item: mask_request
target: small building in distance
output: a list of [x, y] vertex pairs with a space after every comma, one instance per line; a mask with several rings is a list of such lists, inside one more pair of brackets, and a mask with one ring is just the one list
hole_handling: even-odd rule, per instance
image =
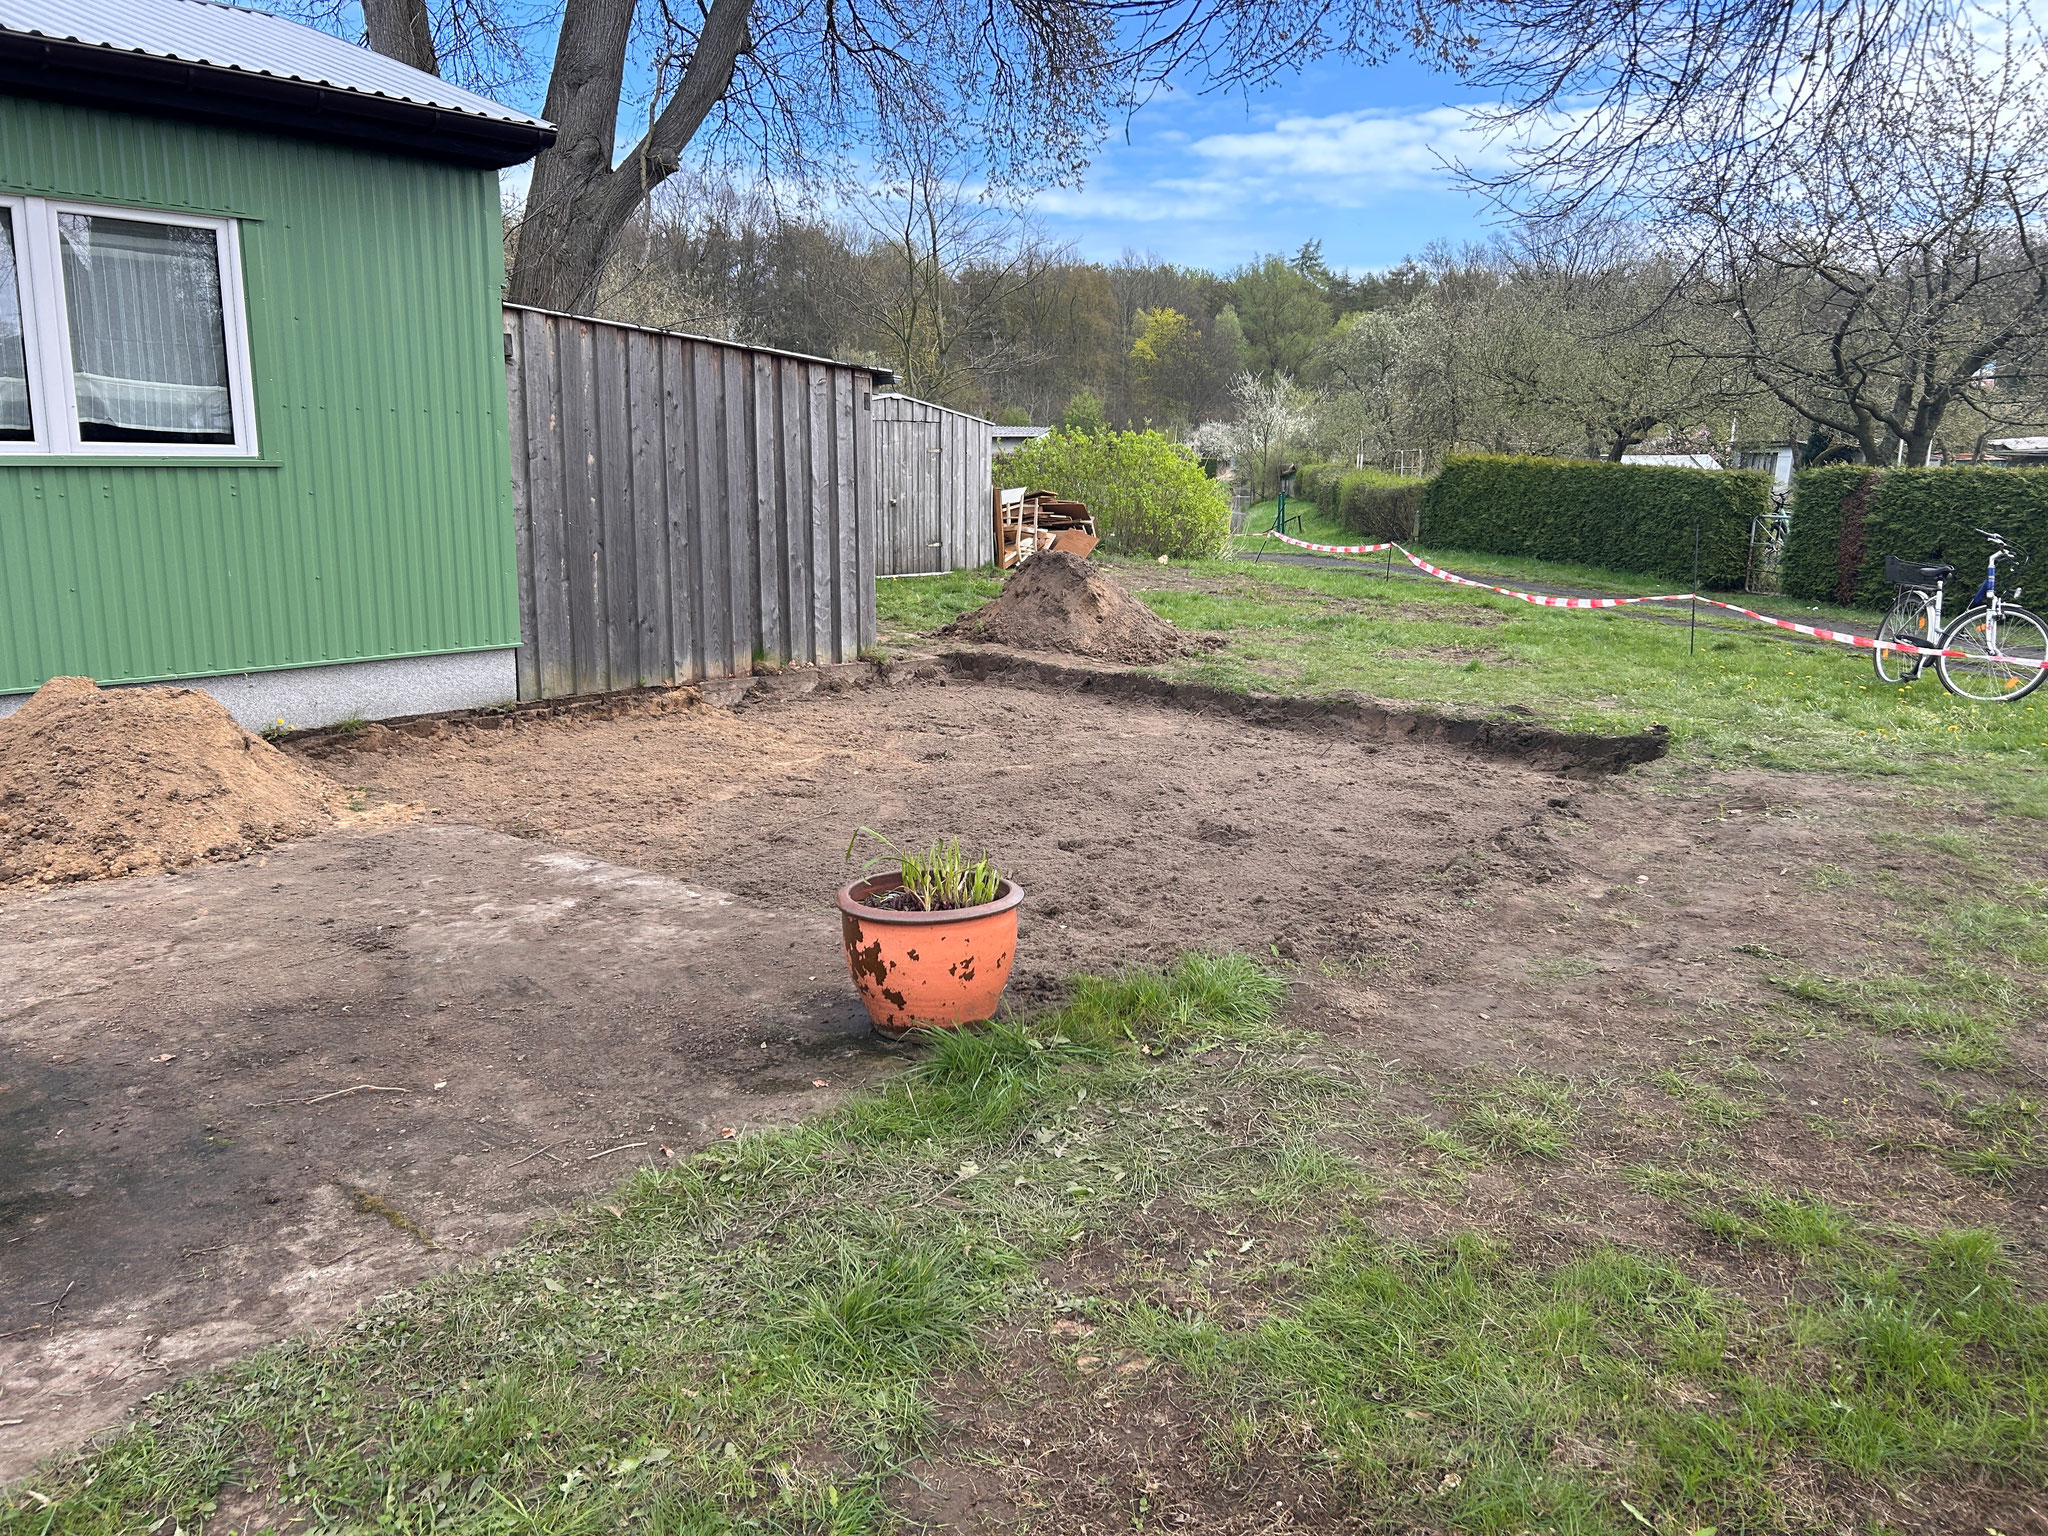
[[1788, 443], [1765, 443], [1742, 447], [1736, 456], [1738, 468], [1765, 472], [1772, 477], [1775, 491], [1782, 493], [1789, 492], [1797, 462], [1798, 449], [1796, 445]]
[[1695, 453], [1625, 453], [1620, 461], [1624, 464], [1652, 467], [1709, 469], [1713, 470], [1725, 467], [1715, 455], [1699, 452]]
[[993, 453], [998, 455], [1014, 451], [1033, 441], [1048, 435], [1053, 429], [1048, 427], [1026, 426], [1007, 426], [993, 423], [990, 428], [991, 445]]
[[549, 125], [343, 41], [272, 16], [199, 0], [9, 0], [0, 10], [0, 714], [54, 675], [86, 675], [106, 684], [178, 680], [213, 692], [246, 725], [295, 725], [488, 704], [514, 699], [520, 628], [506, 416], [500, 168], [523, 162], [553, 139]]
[[1991, 440], [1986, 445], [1990, 455], [1995, 455], [2005, 468], [2048, 468], [2048, 436], [2017, 436]]

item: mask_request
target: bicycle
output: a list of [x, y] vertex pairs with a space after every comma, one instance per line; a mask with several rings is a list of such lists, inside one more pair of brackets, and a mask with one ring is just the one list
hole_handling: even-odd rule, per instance
[[[1939, 680], [1949, 693], [1981, 702], [2016, 702], [2039, 687], [2048, 673], [2040, 664], [2048, 659], [2048, 624], [2017, 603], [2018, 587], [2009, 601], [1997, 589], [2000, 562], [2014, 562], [2022, 570], [2030, 558], [1998, 535], [1981, 529], [1976, 531], [1993, 546], [1984, 578], [1963, 612], [1944, 626], [1942, 610], [1943, 585], [1956, 574], [1954, 565], [1910, 562], [1887, 556], [1885, 577], [1899, 588], [1899, 596], [1879, 626], [1873, 662], [1878, 678], [1890, 684], [1916, 681], [1932, 658]], [[1901, 642], [1941, 653], [1933, 657], [1885, 648], [1885, 642]]]

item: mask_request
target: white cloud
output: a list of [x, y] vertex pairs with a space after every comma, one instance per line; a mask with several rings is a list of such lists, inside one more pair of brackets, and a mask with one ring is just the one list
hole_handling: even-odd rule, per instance
[[1232, 216], [1231, 188], [1225, 183], [1211, 183], [1181, 178], [1160, 178], [1135, 185], [1104, 179], [1078, 188], [1045, 190], [1034, 195], [1032, 205], [1039, 212], [1059, 218], [1145, 223], [1198, 221]]
[[1191, 150], [1210, 164], [1210, 179], [1230, 181], [1246, 194], [1298, 197], [1332, 206], [1358, 208], [1390, 192], [1447, 188], [1456, 162], [1488, 170], [1505, 162], [1501, 151], [1466, 106], [1444, 106], [1404, 111], [1360, 110], [1320, 116], [1290, 115], [1258, 131], [1214, 134], [1195, 140]]
[[[1366, 109], [1322, 115], [1275, 116], [1258, 128], [1193, 136], [1172, 129], [1147, 135], [1137, 152], [1107, 155], [1081, 188], [1043, 190], [1032, 199], [1037, 211], [1053, 219], [1098, 225], [1172, 227], [1182, 232], [1231, 230], [1233, 242], [1241, 244], [1248, 214], [1339, 210], [1350, 213], [1419, 194], [1456, 197], [1452, 163], [1492, 170], [1504, 156], [1465, 107], [1443, 106], [1400, 110]], [[1145, 174], [1146, 161], [1168, 174]]]

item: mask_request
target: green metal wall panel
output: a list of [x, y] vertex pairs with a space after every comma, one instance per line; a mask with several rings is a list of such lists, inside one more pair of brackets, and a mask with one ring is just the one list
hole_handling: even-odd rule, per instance
[[0, 693], [30, 689], [56, 674], [133, 681], [516, 646], [520, 640], [501, 333], [502, 238], [496, 174], [299, 141], [0, 96], [0, 190], [240, 218], [260, 461], [248, 462], [74, 462], [0, 457]]

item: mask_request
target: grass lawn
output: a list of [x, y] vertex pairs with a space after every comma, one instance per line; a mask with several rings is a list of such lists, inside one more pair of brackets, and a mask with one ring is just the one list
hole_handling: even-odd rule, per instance
[[[1687, 627], [1687, 605], [1652, 611], [1559, 611], [1446, 584], [1385, 580], [1369, 559], [1356, 571], [1223, 560], [1158, 566], [1138, 561], [1111, 561], [1151, 606], [1182, 629], [1223, 637], [1223, 648], [1165, 669], [1174, 676], [1249, 690], [1310, 694], [1342, 690], [1467, 712], [1515, 705], [1565, 729], [1620, 732], [1667, 724], [1679, 754], [1706, 763], [1825, 769], [1949, 787], [2030, 816], [2048, 815], [2048, 688], [2011, 706], [1975, 703], [1946, 694], [1931, 674], [1902, 688], [1877, 681], [1865, 651], [1800, 642], [1781, 632], [1702, 608], [1696, 635]], [[983, 572], [882, 584], [883, 646], [901, 645], [994, 596], [999, 583]], [[1595, 572], [1523, 562], [1486, 564], [1454, 552], [1429, 552], [1445, 567], [1476, 575], [1539, 577], [1560, 586], [1629, 591]]]
[[[1690, 583], [1601, 567], [1430, 546], [1411, 541], [1406, 547], [1437, 565], [1467, 575], [1509, 585], [1518, 582], [1536, 583], [1540, 589], [1560, 589], [1606, 595], [1644, 595], [1664, 593], [1687, 587]], [[1748, 606], [1806, 622], [1870, 631], [1879, 616], [1861, 609], [1771, 596], [1761, 597], [1732, 593], [1727, 596]], [[1370, 542], [1323, 516], [1313, 504], [1289, 503], [1290, 534], [1310, 541], [1343, 545]], [[1288, 548], [1251, 534], [1231, 540], [1231, 555], [1256, 557], [1262, 548], [1273, 550]], [[1269, 500], [1255, 505], [1246, 525], [1251, 530], [1270, 528], [1277, 503]], [[1361, 567], [1385, 568], [1385, 555], [1360, 557]], [[1292, 524], [1297, 511], [1301, 513], [1304, 532]], [[1402, 563], [1396, 553], [1392, 568], [1401, 573]]]
[[[638, 1176], [608, 1201], [558, 1219], [505, 1258], [378, 1302], [349, 1325], [170, 1389], [104, 1447], [53, 1463], [3, 1497], [6, 1536], [175, 1531], [882, 1533], [955, 1517], [923, 1502], [922, 1481], [948, 1456], [989, 1481], [1033, 1447], [1082, 1470], [1109, 1452], [1077, 1425], [1184, 1448], [1203, 1487], [1245, 1490], [1189, 1514], [1172, 1479], [1120, 1495], [1120, 1529], [1657, 1533], [1974, 1529], [2048, 1479], [2048, 1310], [2028, 1230], [2048, 1148], [2034, 1034], [2048, 994], [2037, 841], [2045, 713], [1879, 688], [1864, 657], [1703, 624], [1695, 654], [1683, 628], [1332, 571], [1231, 561], [1118, 568], [1167, 619], [1226, 643], [1172, 670], [1229, 687], [1311, 693], [1342, 689], [1474, 712], [1515, 706], [1572, 729], [1672, 728], [1666, 789], [1727, 769], [1811, 771], [1891, 784], [1926, 813], [1872, 839], [1869, 866], [1810, 871], [1812, 900], [1856, 894], [1875, 904], [1856, 970], [1801, 966], [1755, 944], [1778, 1000], [1749, 1014], [1703, 1003], [1677, 1054], [1629, 1081], [1508, 1066], [1450, 1084], [1405, 1078], [1386, 1040], [1297, 1030], [1286, 1009], [1301, 988], [1389, 986], [1386, 956], [1188, 956], [1166, 972], [1076, 979], [1066, 1004], [934, 1045], [882, 1089], [796, 1128], [748, 1135]], [[1823, 1045], [1853, 1064], [1857, 1094], [1939, 1091], [1949, 1111], [1935, 1141], [1854, 1141], [1849, 1163], [1912, 1156], [1956, 1179], [1967, 1197], [1895, 1210], [1881, 1194], [1838, 1198], [1743, 1150], [1765, 1115], [1841, 1139], [1856, 1128], [1798, 1100], [1785, 1074]], [[1470, 1215], [1481, 1193], [1531, 1175], [1601, 1181], [1571, 1241]], [[900, 647], [998, 590], [988, 575], [882, 582], [883, 643]], [[948, 1441], [964, 1387], [1016, 1414], [1013, 1440]], [[1573, 986], [1594, 968], [1563, 940], [1530, 985]], [[1447, 1217], [1412, 1231], [1382, 1216], [1419, 1203]], [[1056, 1530], [1021, 1511], [990, 1527]]]
[[[609, 1201], [553, 1224], [509, 1258], [379, 1303], [339, 1334], [287, 1344], [157, 1397], [132, 1431], [16, 1490], [1, 1528], [13, 1533], [264, 1529], [432, 1532], [887, 1532], [905, 1468], [934, 1447], [933, 1378], [997, 1356], [996, 1331], [1029, 1317], [1048, 1332], [1065, 1382], [1172, 1375], [1206, 1423], [1202, 1441], [1217, 1463], [1299, 1457], [1338, 1498], [1400, 1521], [1468, 1531], [1681, 1532], [1784, 1529], [1788, 1461], [1851, 1480], [2047, 1478], [2048, 1310], [2023, 1295], [1992, 1231], [1903, 1229], [1816, 1201], [1651, 1166], [1631, 1175], [1710, 1230], [1774, 1256], [1786, 1282], [1768, 1305], [1688, 1273], [1667, 1259], [1594, 1240], [1575, 1256], [1532, 1254], [1478, 1230], [1420, 1244], [1377, 1236], [1368, 1219], [1382, 1191], [1335, 1147], [1401, 1131], [1375, 1095], [1384, 1063], [1281, 1028], [1282, 983], [1244, 958], [1189, 959], [1168, 974], [1082, 982], [1063, 1010], [944, 1042], [884, 1090], [798, 1129], [754, 1135], [636, 1179]], [[1579, 1109], [1568, 1083], [1508, 1078], [1429, 1144], [1456, 1166], [1566, 1153]], [[1067, 1260], [1165, 1206], [1212, 1239], [1165, 1299], [1080, 1282]]]

